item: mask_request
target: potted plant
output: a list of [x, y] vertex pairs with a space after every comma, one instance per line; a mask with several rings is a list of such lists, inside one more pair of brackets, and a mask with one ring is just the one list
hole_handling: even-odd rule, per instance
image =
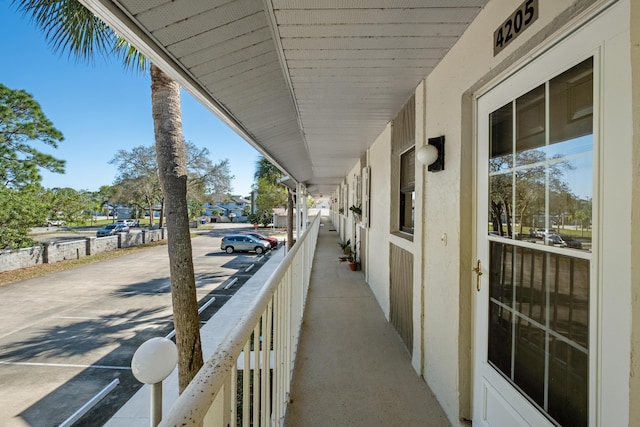
[[358, 270], [359, 264], [359, 259], [357, 255], [357, 246], [359, 242], [355, 242], [357, 243], [352, 247], [354, 248], [349, 247], [349, 254], [347, 258], [348, 264], [349, 262], [349, 267], [351, 271], [355, 271]]
[[357, 217], [359, 221], [361, 219], [362, 211], [361, 205], [353, 205], [349, 208], [350, 212], [351, 210]]
[[351, 250], [350, 239], [348, 240], [339, 242], [339, 246], [341, 247], [343, 254], [343, 255], [339, 257], [339, 259], [342, 263], [342, 261], [347, 261], [351, 255]]

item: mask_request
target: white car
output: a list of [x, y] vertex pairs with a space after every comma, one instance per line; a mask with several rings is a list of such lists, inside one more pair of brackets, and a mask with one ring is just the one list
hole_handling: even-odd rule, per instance
[[126, 226], [129, 227], [135, 227], [139, 226], [139, 222], [137, 220], [127, 219], [123, 219], [121, 220], [117, 220], [116, 224], [121, 224]]

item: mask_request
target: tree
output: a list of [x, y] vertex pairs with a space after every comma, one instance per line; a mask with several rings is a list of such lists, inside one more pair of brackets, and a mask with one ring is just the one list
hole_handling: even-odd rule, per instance
[[61, 220], [68, 224], [73, 223], [84, 223], [89, 217], [93, 206], [90, 193], [83, 191], [78, 191], [72, 188], [54, 188], [46, 191], [43, 195], [47, 208], [47, 218], [52, 219]]
[[116, 165], [118, 172], [114, 185], [115, 189], [112, 200], [118, 203], [130, 205], [149, 211], [150, 219], [149, 226], [153, 226], [155, 209], [158, 204], [163, 205], [163, 194], [158, 175], [156, 152], [154, 147], [137, 146], [129, 150], [118, 150], [109, 163]]
[[[156, 141], [156, 150], [161, 184], [167, 205], [166, 210], [173, 310], [178, 352], [179, 391], [182, 392], [203, 364], [199, 326], [199, 321], [186, 198], [186, 161], [181, 123], [179, 85], [160, 69], [151, 64], [152, 111]], [[30, 15], [37, 26], [41, 28], [56, 51], [67, 51], [79, 58], [89, 60], [96, 54], [109, 54], [116, 51], [122, 56], [125, 66], [142, 67], [147, 63], [143, 56], [125, 41], [119, 38], [110, 28], [76, 0], [13, 0], [25, 15]]]
[[199, 148], [194, 144], [190, 142], [185, 142], [185, 150], [187, 159], [188, 179], [188, 197], [190, 201], [197, 201], [201, 203], [210, 200], [221, 200], [232, 191], [231, 181], [234, 177], [230, 172], [228, 159], [222, 160], [214, 164], [210, 157], [210, 151], [206, 148]]
[[[120, 203], [140, 207], [150, 211], [152, 225], [155, 206], [163, 204], [162, 191], [158, 175], [157, 157], [155, 147], [138, 146], [130, 150], [119, 150], [109, 162], [117, 166], [118, 172], [114, 187], [116, 188], [114, 200]], [[201, 204], [212, 198], [221, 198], [230, 191], [232, 175], [230, 174], [228, 160], [223, 160], [216, 164], [211, 161], [209, 150], [205, 148], [199, 148], [194, 144], [189, 142], [184, 145], [188, 172], [187, 188], [189, 207], [192, 202]], [[190, 210], [189, 218], [193, 217]]]
[[36, 185], [28, 185], [18, 190], [13, 188], [0, 186], [0, 249], [14, 249], [33, 246], [38, 244], [27, 235], [31, 227], [42, 225], [46, 218], [45, 214], [47, 210], [46, 205], [43, 199], [43, 191], [41, 187]]
[[[552, 214], [558, 215], [568, 210], [574, 197], [563, 179], [565, 172], [572, 169], [572, 165], [564, 161], [560, 161], [561, 155], [554, 155], [547, 162], [547, 156], [544, 150], [533, 149], [517, 152], [515, 159], [517, 165], [531, 165], [525, 168], [521, 167], [515, 172], [510, 171], [512, 167], [512, 155], [498, 156], [490, 159], [490, 172], [494, 172], [490, 179], [490, 202], [492, 227], [495, 232], [502, 236], [513, 236], [514, 211], [519, 218], [521, 235], [523, 226], [528, 222], [530, 227], [535, 227], [535, 218], [540, 211], [539, 207], [545, 205], [546, 192], [548, 191], [550, 203], [549, 209]], [[506, 233], [503, 227], [503, 218], [507, 228]], [[510, 173], [498, 173], [505, 170]], [[515, 174], [515, 192], [513, 188]], [[515, 205], [513, 200], [515, 194]]]
[[0, 249], [12, 249], [31, 246], [37, 243], [28, 237], [29, 228], [43, 224], [46, 218], [47, 208], [43, 198], [43, 190], [40, 184], [41, 180], [40, 167], [56, 173], [64, 173], [64, 162], [40, 151], [32, 145], [38, 142], [55, 148], [63, 140], [63, 136], [47, 118], [34, 98], [24, 90], [12, 90], [0, 83], [0, 178], [1, 182], [0, 189]]
[[5, 187], [18, 189], [31, 184], [38, 184], [42, 181], [38, 168], [43, 168], [56, 173], [64, 173], [65, 161], [57, 159], [34, 148], [30, 143], [38, 141], [55, 148], [63, 140], [63, 136], [46, 117], [38, 104], [29, 93], [23, 90], [11, 90], [0, 83], [0, 179]]
[[265, 158], [261, 156], [256, 163], [256, 170], [254, 177], [256, 180], [256, 192], [257, 190], [256, 203], [258, 218], [271, 218], [275, 207], [287, 206], [287, 238], [290, 247], [293, 243], [293, 195], [291, 191], [279, 183], [279, 180], [285, 176], [279, 169]]
[[284, 173], [282, 172], [274, 165], [267, 159], [263, 156], [260, 156], [256, 162], [256, 170], [254, 174], [254, 180], [258, 181], [261, 177], [271, 184], [277, 184], [280, 178], [284, 177]]

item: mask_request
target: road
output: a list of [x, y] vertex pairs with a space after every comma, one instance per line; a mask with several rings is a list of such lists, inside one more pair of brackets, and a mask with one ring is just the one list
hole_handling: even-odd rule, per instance
[[[117, 378], [120, 384], [75, 426], [101, 426], [140, 386], [130, 372], [131, 357], [139, 345], [150, 337], [168, 335], [172, 330], [170, 286], [167, 246], [159, 246], [140, 252], [0, 287], [0, 417], [0, 426], [58, 426], [101, 390]], [[226, 224], [192, 239], [193, 255], [198, 298], [201, 306], [215, 297], [214, 301], [201, 315], [201, 319], [208, 319], [250, 276], [245, 271], [250, 264], [257, 264], [250, 272], [254, 273], [267, 258], [251, 254], [226, 254], [220, 250], [220, 237], [238, 227], [251, 228], [249, 224]], [[239, 278], [229, 290], [223, 289], [233, 278]]]

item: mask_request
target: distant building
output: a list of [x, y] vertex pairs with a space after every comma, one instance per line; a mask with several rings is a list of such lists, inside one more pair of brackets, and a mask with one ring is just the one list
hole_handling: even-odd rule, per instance
[[251, 201], [239, 195], [235, 195], [228, 198], [230, 199], [223, 203], [214, 203], [216, 204], [208, 203], [203, 205], [203, 215], [213, 217], [217, 211], [219, 216], [228, 218], [229, 221], [234, 222], [244, 222], [249, 218], [244, 214], [247, 207], [250, 206]]

